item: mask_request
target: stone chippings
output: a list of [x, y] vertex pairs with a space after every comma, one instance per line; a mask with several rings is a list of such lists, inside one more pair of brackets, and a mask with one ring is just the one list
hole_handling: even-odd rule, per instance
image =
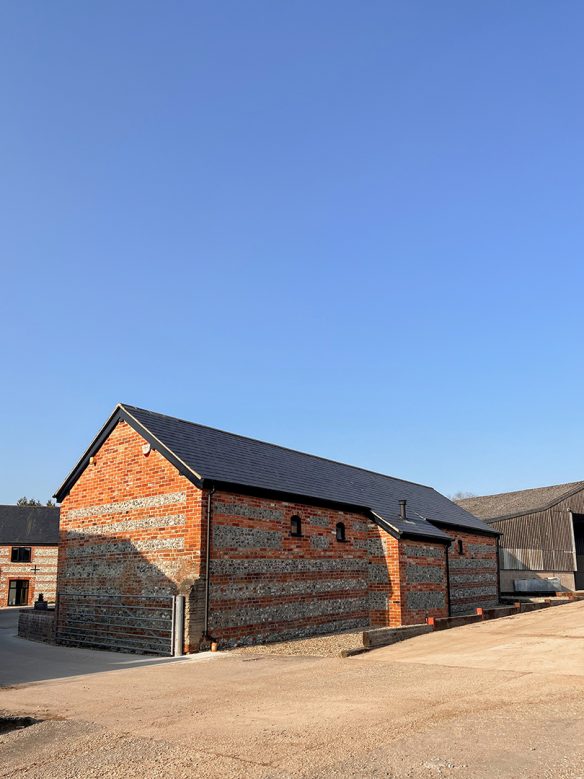
[[452, 584], [467, 584], [478, 583], [493, 582], [493, 575], [485, 573], [486, 574], [463, 574], [451, 575], [450, 580]]
[[385, 584], [389, 584], [389, 573], [387, 564], [379, 563], [370, 563], [367, 568], [368, 574], [368, 579], [370, 583]]
[[406, 581], [409, 583], [441, 583], [444, 579], [444, 571], [442, 566], [430, 565], [419, 565], [408, 563], [406, 569]]
[[389, 607], [390, 603], [390, 596], [386, 592], [371, 590], [368, 596], [369, 604], [369, 608], [372, 610], [387, 611]]
[[419, 557], [444, 558], [444, 552], [442, 547], [430, 546], [415, 546], [406, 544], [404, 550], [407, 557]]
[[280, 521], [284, 518], [284, 513], [281, 509], [254, 506], [241, 503], [229, 503], [217, 501], [213, 505], [213, 513], [229, 516], [234, 516], [258, 520], [265, 520]]
[[451, 570], [466, 569], [473, 569], [496, 570], [496, 562], [495, 558], [475, 559], [462, 557], [450, 559], [449, 566]]
[[186, 503], [186, 492], [176, 492], [151, 496], [134, 498], [123, 501], [106, 504], [96, 505], [69, 510], [61, 513], [69, 520], [80, 519], [96, 516], [121, 513], [137, 509], [150, 508], [158, 507], [178, 503]]
[[103, 524], [94, 524], [81, 527], [84, 535], [98, 535], [115, 534], [134, 530], [184, 526], [186, 521], [185, 514], [174, 514], [161, 517], [150, 517], [139, 519], [130, 519]]
[[406, 595], [406, 600], [407, 608], [415, 611], [436, 608], [440, 609], [445, 607], [446, 600], [444, 592], [428, 591], [409, 591]]
[[491, 544], [486, 544], [468, 543], [466, 547], [468, 552], [472, 554], [488, 554], [492, 553], [495, 547]]
[[118, 554], [130, 554], [142, 551], [157, 551], [170, 549], [175, 550], [182, 550], [184, 547], [184, 540], [181, 536], [174, 538], [158, 538], [143, 540], [136, 540], [132, 541], [125, 539], [110, 541], [106, 541], [95, 544], [85, 544], [77, 546], [69, 546], [67, 549], [67, 558], [108, 556]]
[[351, 614], [367, 611], [367, 596], [342, 598], [299, 600], [265, 606], [243, 606], [233, 609], [212, 612], [210, 620], [213, 628], [229, 628], [247, 625], [260, 625], [270, 623], [278, 624], [303, 620], [310, 618], [334, 617], [339, 620], [345, 614]]
[[312, 548], [321, 550], [329, 548], [330, 544], [330, 539], [325, 536], [315, 536], [310, 537], [310, 543]]
[[287, 558], [254, 558], [225, 560], [211, 560], [211, 576], [230, 575], [236, 577], [257, 574], [284, 574], [310, 572], [326, 574], [331, 573], [364, 571], [364, 564], [362, 560], [349, 558], [341, 560], [329, 559], [294, 559]]
[[491, 596], [497, 596], [497, 589], [496, 585], [491, 587], [469, 587], [465, 588], [461, 587], [457, 587], [455, 596], [452, 600], [459, 600], [469, 598], [473, 598]]
[[264, 548], [273, 549], [280, 549], [282, 545], [283, 533], [278, 531], [238, 527], [220, 524], [214, 526], [213, 531], [213, 545], [217, 548], [248, 549], [260, 549]]
[[331, 522], [328, 517], [312, 515], [307, 517], [307, 521], [311, 524], [317, 526], [326, 528], [330, 526]]
[[259, 598], [273, 598], [333, 592], [367, 590], [367, 583], [364, 578], [346, 579], [302, 579], [285, 582], [278, 582], [258, 580], [250, 583], [232, 583], [220, 585], [211, 584], [211, 599], [216, 600], [229, 600], [240, 601], [253, 600]]

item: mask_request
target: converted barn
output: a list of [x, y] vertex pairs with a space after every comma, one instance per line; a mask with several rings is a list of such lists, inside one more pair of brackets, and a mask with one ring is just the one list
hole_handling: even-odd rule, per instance
[[9, 606], [28, 606], [41, 592], [47, 601], [55, 601], [59, 531], [59, 509], [51, 507], [0, 505], [0, 607]]
[[118, 406], [56, 494], [61, 506], [61, 536], [59, 556], [57, 638], [62, 643], [139, 649], [168, 653], [182, 615], [179, 596], [185, 596], [185, 650], [192, 651], [213, 640], [223, 646], [282, 639], [369, 626], [399, 626], [497, 604], [497, 531], [431, 488], [127, 405]]
[[500, 532], [500, 588], [503, 593], [532, 591], [571, 590], [584, 590], [584, 482], [569, 483], [507, 493], [468, 498], [457, 501], [458, 505], [478, 517]]

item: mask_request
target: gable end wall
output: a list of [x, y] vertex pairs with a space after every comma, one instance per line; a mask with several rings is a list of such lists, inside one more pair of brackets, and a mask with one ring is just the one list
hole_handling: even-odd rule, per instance
[[[93, 464], [88, 465], [61, 504], [58, 588], [59, 594], [73, 597], [62, 600], [81, 604], [94, 594], [109, 595], [161, 596], [165, 598], [177, 594], [190, 595], [200, 573], [202, 539], [201, 534], [202, 493], [157, 451], [143, 452], [144, 439], [127, 423], [120, 421], [96, 453]], [[73, 623], [65, 608], [59, 608], [57, 636], [66, 634]]]

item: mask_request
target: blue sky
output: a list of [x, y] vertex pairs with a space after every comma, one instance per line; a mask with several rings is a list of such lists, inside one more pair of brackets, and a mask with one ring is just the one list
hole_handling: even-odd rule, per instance
[[0, 502], [14, 502], [22, 493], [48, 499], [119, 400], [429, 484], [448, 494], [464, 489], [479, 494], [584, 478], [580, 444], [584, 436], [581, 292], [583, 280], [584, 108], [582, 101], [584, 7], [579, 2], [307, 2], [48, 2], [5, 3], [0, 11], [0, 88], [2, 97], [0, 203], [1, 287]]

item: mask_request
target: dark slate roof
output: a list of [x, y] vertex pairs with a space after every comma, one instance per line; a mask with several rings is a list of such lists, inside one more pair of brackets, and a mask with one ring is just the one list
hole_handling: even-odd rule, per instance
[[58, 544], [59, 538], [59, 508], [6, 505], [0, 505], [0, 545], [45, 545]]
[[[154, 445], [199, 485], [211, 482], [268, 491], [348, 505], [372, 511], [384, 523], [399, 534], [430, 536], [444, 541], [449, 538], [434, 522], [485, 533], [496, 533], [493, 529], [430, 487], [388, 476], [319, 457], [127, 405], [119, 405], [76, 467], [57, 493], [57, 498], [61, 500], [86, 466], [90, 455], [97, 450], [118, 419], [124, 419], [148, 440], [154, 439]], [[407, 499], [407, 521], [402, 521], [399, 515], [399, 499]]]
[[576, 482], [484, 496], [479, 496], [456, 500], [457, 504], [474, 515], [486, 521], [491, 521], [505, 517], [510, 517], [544, 510], [584, 488], [584, 481]]

